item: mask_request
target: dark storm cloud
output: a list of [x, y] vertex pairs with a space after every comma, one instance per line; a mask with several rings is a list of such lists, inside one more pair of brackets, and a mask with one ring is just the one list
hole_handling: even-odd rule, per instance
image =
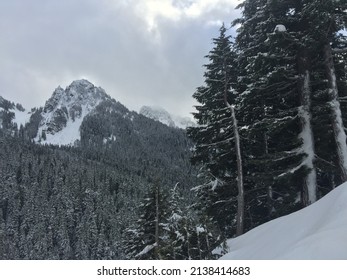
[[[149, 25], [147, 14], [135, 5], [141, 1], [79, 0], [62, 0], [58, 1], [44, 0], [5, 0], [0, 2], [0, 94], [6, 98], [21, 103], [27, 108], [44, 105], [44, 102], [58, 85], [65, 87], [75, 79], [86, 78], [95, 84], [104, 88], [110, 95], [135, 111], [142, 105], [159, 105], [174, 113], [186, 115], [192, 110], [192, 95], [196, 87], [202, 83], [204, 57], [211, 48], [211, 39], [218, 35], [219, 26], [212, 24], [217, 20], [229, 22], [235, 17], [230, 5], [224, 9], [218, 7], [196, 16], [188, 16], [182, 13], [176, 18], [164, 14], [153, 16], [154, 26]], [[194, 1], [176, 1], [176, 6], [187, 7]], [[140, 3], [151, 3], [144, 0]]]

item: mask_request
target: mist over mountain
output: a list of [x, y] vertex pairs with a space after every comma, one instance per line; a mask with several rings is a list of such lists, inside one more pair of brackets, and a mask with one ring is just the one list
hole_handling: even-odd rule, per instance
[[182, 117], [173, 115], [167, 112], [164, 108], [156, 106], [143, 106], [142, 108], [141, 106], [139, 113], [147, 117], [160, 122], [171, 127], [175, 127], [184, 129], [191, 126], [195, 126], [195, 123], [188, 117]]

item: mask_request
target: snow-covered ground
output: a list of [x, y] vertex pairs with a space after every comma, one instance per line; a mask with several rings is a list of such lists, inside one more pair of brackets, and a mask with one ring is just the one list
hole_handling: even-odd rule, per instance
[[268, 260], [283, 259], [295, 259], [299, 260], [308, 259], [314, 260], [319, 259], [327, 260], [332, 259], [338, 259], [347, 260], [347, 183], [344, 183], [321, 199], [308, 207], [286, 216], [273, 220], [254, 229], [236, 238], [228, 240], [227, 244], [229, 252], [220, 259], [263, 259]]

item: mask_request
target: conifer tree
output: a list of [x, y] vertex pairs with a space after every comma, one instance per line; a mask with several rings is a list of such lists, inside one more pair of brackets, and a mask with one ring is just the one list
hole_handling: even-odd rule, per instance
[[168, 201], [168, 215], [167, 222], [165, 223], [163, 235], [165, 239], [165, 245], [162, 251], [166, 259], [183, 260], [188, 260], [195, 259], [199, 260], [204, 259], [213, 259], [212, 251], [221, 241], [216, 239], [212, 224], [205, 220], [203, 215], [200, 217], [198, 213], [195, 213], [193, 207], [189, 206], [182, 209], [183, 205], [184, 205], [181, 193], [178, 188], [178, 184], [176, 184], [174, 188], [170, 191], [170, 195]]
[[167, 218], [167, 199], [163, 192], [160, 188], [158, 182], [150, 186], [148, 193], [143, 202], [139, 207], [139, 211], [141, 214], [140, 219], [135, 223], [133, 227], [128, 228], [125, 232], [126, 235], [125, 240], [125, 249], [128, 259], [164, 259], [165, 257], [162, 251], [166, 244], [165, 243], [164, 229]]
[[[233, 121], [230, 110], [230, 104], [234, 104], [235, 100], [234, 92], [231, 89], [231, 85], [236, 80], [235, 69], [232, 64], [236, 55], [232, 50], [230, 38], [226, 33], [227, 31], [224, 25], [220, 29], [220, 34], [218, 38], [213, 39], [214, 46], [207, 56], [209, 63], [205, 65], [206, 71], [204, 75], [205, 79], [205, 84], [197, 89], [193, 96], [200, 103], [196, 107], [197, 111], [194, 116], [198, 123], [198, 127], [192, 127], [188, 129], [188, 136], [196, 143], [192, 161], [194, 164], [201, 164], [205, 183], [199, 187], [195, 188], [200, 199], [201, 205], [220, 227], [227, 231], [226, 224], [231, 225], [232, 230], [226, 235], [231, 236], [235, 233], [236, 227], [238, 235], [242, 232], [242, 219], [238, 219], [239, 223], [235, 224], [238, 212], [242, 217], [242, 211], [237, 211], [237, 204], [236, 200], [239, 193], [241, 198], [243, 193], [238, 192], [237, 181], [238, 174], [237, 170], [235, 137], [233, 127]], [[223, 211], [226, 207], [228, 211]], [[243, 208], [241, 202], [239, 205]], [[241, 183], [242, 177], [239, 182]]]

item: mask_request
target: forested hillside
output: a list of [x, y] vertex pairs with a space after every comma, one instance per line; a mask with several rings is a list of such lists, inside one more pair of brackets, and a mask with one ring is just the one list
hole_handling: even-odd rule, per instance
[[196, 170], [190, 165], [189, 156], [192, 145], [182, 129], [172, 128], [133, 112], [111, 98], [100, 102], [88, 115], [83, 118], [79, 131], [80, 137], [72, 146], [43, 145], [32, 142], [36, 139], [44, 141], [42, 136], [51, 132], [50, 138], [53, 142], [56, 135], [60, 136], [68, 126], [71, 110], [61, 110], [50, 119], [49, 126], [55, 128], [54, 132], [42, 129], [42, 123], [47, 123], [47, 109], [35, 109], [27, 116], [28, 122], [19, 128], [16, 122], [15, 105], [8, 101], [3, 101], [1, 118], [0, 143], [0, 259], [126, 259], [123, 241], [129, 238], [125, 229], [139, 218], [139, 205], [148, 191], [153, 185], [160, 186], [162, 193], [169, 193], [176, 185], [181, 197], [180, 207], [192, 203], [191, 186], [196, 184]]

